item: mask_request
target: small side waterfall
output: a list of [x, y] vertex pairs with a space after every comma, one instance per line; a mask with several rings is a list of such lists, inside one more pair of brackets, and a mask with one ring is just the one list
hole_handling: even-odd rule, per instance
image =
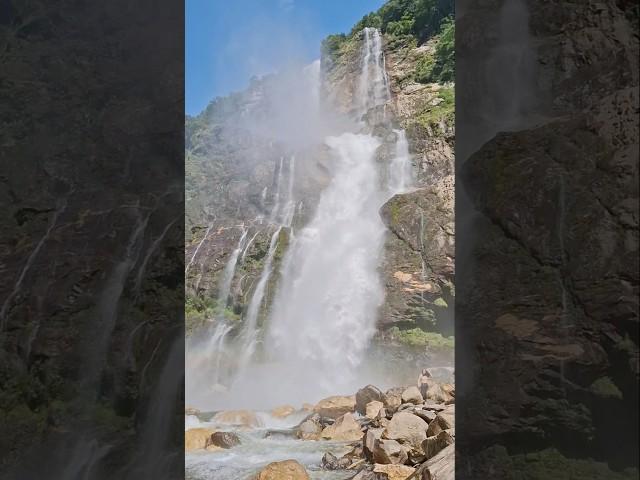
[[231, 288], [232, 281], [236, 270], [236, 266], [240, 255], [243, 250], [244, 242], [247, 236], [248, 229], [243, 226], [241, 236], [236, 247], [231, 254], [229, 260], [226, 265], [223, 273], [221, 285], [218, 297], [218, 306], [222, 308], [226, 307]]
[[209, 225], [205, 232], [205, 234], [201, 240], [198, 244], [185, 268], [185, 277], [188, 273], [189, 269], [193, 263], [198, 254], [199, 251], [201, 247], [207, 238], [212, 227], [212, 225]]
[[66, 207], [66, 200], [56, 209], [47, 229], [44, 234], [30, 254], [25, 263], [15, 284], [13, 289], [4, 302], [0, 310], [0, 332], [3, 332], [6, 321], [6, 318], [10, 309], [13, 305], [13, 301], [20, 291], [26, 275], [30, 269], [43, 246], [49, 238], [52, 231], [57, 225], [60, 214], [63, 213]]
[[412, 167], [408, 144], [405, 131], [401, 129], [393, 130], [397, 137], [395, 156], [389, 167], [389, 185], [390, 191], [394, 194], [406, 191], [411, 185], [413, 181]]
[[255, 344], [257, 340], [257, 334], [258, 318], [264, 297], [267, 285], [272, 272], [272, 265], [276, 250], [279, 237], [282, 227], [278, 227], [272, 235], [268, 251], [262, 272], [253, 294], [247, 310], [245, 321], [243, 336], [243, 341], [244, 351], [242, 354], [243, 358], [250, 358], [255, 350]]

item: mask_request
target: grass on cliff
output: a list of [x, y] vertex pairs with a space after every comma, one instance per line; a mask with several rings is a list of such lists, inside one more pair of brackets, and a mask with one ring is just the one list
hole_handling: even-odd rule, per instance
[[185, 303], [185, 319], [187, 335], [200, 327], [208, 320], [215, 318], [222, 318], [227, 321], [232, 322], [239, 321], [240, 316], [232, 310], [226, 307], [221, 307], [215, 299], [191, 296], [187, 296]]
[[392, 327], [389, 332], [390, 337], [402, 344], [414, 347], [419, 347], [439, 349], [454, 349], [454, 337], [445, 337], [439, 333], [431, 332], [427, 332], [419, 328], [417, 328], [406, 330], [401, 330], [397, 327]]
[[442, 123], [452, 125], [455, 119], [455, 93], [453, 85], [441, 88], [438, 92], [438, 97], [441, 101], [436, 105], [428, 105], [417, 118], [418, 123], [425, 127], [425, 128], [439, 130], [441, 129], [440, 124]]

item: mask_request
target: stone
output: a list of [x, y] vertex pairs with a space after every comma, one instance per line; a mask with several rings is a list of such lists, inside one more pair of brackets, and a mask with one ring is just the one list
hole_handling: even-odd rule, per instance
[[377, 474], [376, 479], [385, 480], [406, 480], [411, 474], [415, 472], [415, 468], [403, 465], [381, 464], [375, 464], [374, 467], [373, 472]]
[[430, 410], [416, 409], [418, 410], [414, 410], [414, 414], [418, 416], [424, 420], [428, 423], [430, 423], [436, 418], [437, 414], [436, 412]]
[[437, 435], [440, 431], [445, 430], [451, 429], [455, 427], [455, 410], [454, 405], [449, 405], [445, 410], [437, 414], [436, 418], [429, 425], [427, 432], [427, 436], [433, 436]]
[[360, 440], [363, 436], [362, 431], [359, 424], [351, 413], [347, 413], [335, 420], [335, 423], [324, 428], [321, 433], [320, 438], [337, 441], [353, 441]]
[[452, 430], [441, 430], [437, 435], [428, 437], [422, 442], [422, 449], [426, 458], [429, 459], [433, 457], [449, 445], [454, 444], [454, 436], [451, 434]]
[[448, 395], [453, 398], [455, 398], [455, 385], [447, 383], [445, 383], [441, 385], [441, 387], [442, 391], [447, 395]]
[[287, 417], [296, 412], [296, 409], [292, 406], [288, 405], [284, 405], [275, 408], [270, 412], [273, 417], [279, 418], [283, 418]]
[[215, 414], [212, 420], [215, 423], [235, 426], [248, 427], [258, 427], [262, 424], [254, 412], [246, 410], [234, 410], [232, 411], [222, 411]]
[[193, 429], [185, 430], [185, 451], [190, 451], [204, 449], [210, 444], [210, 440], [211, 436], [215, 433], [215, 430], [207, 428], [197, 428]]
[[403, 392], [401, 398], [403, 403], [422, 404], [424, 400], [420, 391], [417, 386], [410, 386]]
[[241, 443], [238, 435], [232, 432], [216, 432], [211, 435], [210, 440], [210, 445], [211, 445], [225, 449], [228, 449], [238, 445]]
[[379, 439], [375, 441], [373, 451], [373, 462], [381, 464], [403, 464], [407, 462], [408, 458], [407, 451], [395, 440], [389, 440]]
[[427, 379], [427, 392], [425, 400], [430, 401], [437, 403], [443, 403], [450, 399], [451, 397], [445, 393], [442, 389], [440, 384], [436, 380], [429, 378], [431, 379]]
[[388, 390], [385, 393], [383, 400], [385, 407], [390, 413], [394, 413], [402, 403], [402, 398], [401, 398], [404, 388], [393, 388]]
[[323, 456], [321, 462], [322, 468], [326, 470], [335, 470], [339, 469], [339, 461], [337, 457], [330, 452], [326, 452]]
[[377, 418], [380, 412], [380, 411], [384, 409], [384, 405], [382, 402], [378, 401], [371, 401], [373, 402], [369, 402], [366, 406], [365, 412], [365, 416], [368, 418], [373, 419]]
[[294, 460], [286, 460], [284, 461], [274, 462], [269, 464], [253, 477], [253, 480], [311, 480], [304, 466]]
[[375, 445], [376, 440], [380, 439], [384, 430], [385, 429], [379, 428], [368, 428], [364, 435], [363, 442], [363, 451], [365, 458], [371, 461], [373, 458], [373, 453]]
[[354, 412], [356, 408], [356, 399], [352, 396], [332, 396], [322, 400], [316, 404], [313, 410], [317, 413], [324, 417], [335, 419], [347, 413]]
[[435, 456], [428, 460], [420, 466], [420, 475], [418, 478], [421, 480], [455, 480], [455, 445], [452, 444], [443, 449]]
[[422, 448], [421, 444], [427, 437], [427, 430], [429, 426], [425, 421], [416, 415], [410, 412], [398, 412], [393, 417], [386, 428], [383, 434], [383, 438], [395, 440], [404, 445], [409, 445], [414, 450], [420, 452]]
[[356, 411], [364, 416], [366, 413], [366, 405], [373, 401], [384, 402], [384, 396], [383, 392], [376, 387], [372, 385], [368, 385], [358, 391], [355, 396], [356, 404]]
[[315, 413], [309, 416], [298, 425], [296, 429], [296, 438], [303, 440], [318, 440], [323, 428], [321, 422], [321, 418], [319, 414]]

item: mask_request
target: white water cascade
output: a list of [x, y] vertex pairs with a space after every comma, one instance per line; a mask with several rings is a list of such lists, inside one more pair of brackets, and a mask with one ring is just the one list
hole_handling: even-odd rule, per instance
[[301, 401], [305, 398], [316, 398], [351, 387], [355, 380], [354, 376], [375, 329], [376, 311], [383, 299], [384, 294], [377, 270], [379, 263], [385, 228], [377, 212], [387, 197], [379, 187], [379, 175], [374, 156], [380, 142], [374, 136], [348, 133], [337, 137], [329, 137], [326, 142], [336, 157], [334, 178], [322, 194], [315, 216], [308, 225], [299, 232], [295, 243], [289, 252], [279, 290], [274, 302], [266, 348], [285, 372], [292, 391], [285, 392], [288, 398]]
[[401, 129], [393, 130], [397, 137], [395, 156], [391, 162], [389, 168], [389, 190], [394, 194], [404, 192], [412, 185], [413, 178], [413, 172], [407, 139], [405, 131]]
[[362, 61], [362, 66], [357, 95], [357, 101], [358, 113], [360, 116], [367, 112], [370, 108], [382, 105], [390, 98], [390, 92], [388, 78], [386, 71], [384, 55], [382, 51], [382, 37], [377, 29], [368, 27], [363, 30], [364, 42]]
[[222, 308], [226, 307], [231, 288], [232, 281], [236, 270], [236, 266], [240, 255], [243, 250], [245, 240], [249, 230], [243, 226], [241, 236], [236, 247], [232, 252], [224, 270], [218, 297], [219, 306]]

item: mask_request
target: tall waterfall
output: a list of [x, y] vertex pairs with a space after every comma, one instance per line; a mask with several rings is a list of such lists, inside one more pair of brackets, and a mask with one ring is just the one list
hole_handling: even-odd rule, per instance
[[[348, 132], [326, 137], [324, 143], [329, 153], [329, 182], [322, 192], [314, 213], [308, 223], [293, 235], [292, 229], [294, 213], [299, 209], [294, 193], [295, 187], [296, 157], [280, 158], [275, 168], [270, 223], [274, 228], [262, 268], [244, 316], [241, 334], [234, 342], [235, 372], [226, 392], [216, 393], [214, 408], [265, 407], [283, 403], [298, 404], [341, 392], [351, 392], [363, 382], [362, 370], [369, 345], [376, 330], [377, 311], [384, 299], [384, 290], [379, 272], [386, 229], [378, 211], [392, 195], [404, 191], [412, 185], [411, 163], [406, 135], [403, 130], [394, 130], [396, 137], [395, 157], [384, 165], [376, 156], [381, 140], [372, 134]], [[371, 109], [385, 105], [391, 99], [380, 32], [368, 27], [362, 34], [361, 70], [354, 95], [353, 106], [357, 121]], [[280, 274], [265, 326], [259, 322], [270, 280], [275, 273]], [[289, 236], [288, 248], [276, 272], [274, 261], [282, 231]], [[225, 346], [220, 342], [230, 331], [217, 329], [214, 345], [216, 370], [220, 370], [220, 352]], [[319, 62], [305, 69], [305, 79], [319, 76]], [[258, 362], [255, 357], [260, 341], [263, 355]], [[239, 254], [241, 262], [253, 237]]]
[[[336, 158], [334, 177], [322, 195], [314, 218], [298, 235], [287, 262], [289, 268], [284, 272], [279, 291], [274, 303], [266, 349], [281, 363], [291, 365], [287, 376], [294, 385], [304, 385], [304, 395], [319, 396], [348, 387], [375, 330], [376, 310], [383, 301], [384, 293], [377, 270], [379, 263], [385, 228], [377, 212], [387, 198], [379, 187], [379, 175], [374, 155], [381, 142], [372, 136], [348, 133], [337, 137], [329, 137], [326, 142]], [[308, 383], [309, 376], [315, 380]]]

